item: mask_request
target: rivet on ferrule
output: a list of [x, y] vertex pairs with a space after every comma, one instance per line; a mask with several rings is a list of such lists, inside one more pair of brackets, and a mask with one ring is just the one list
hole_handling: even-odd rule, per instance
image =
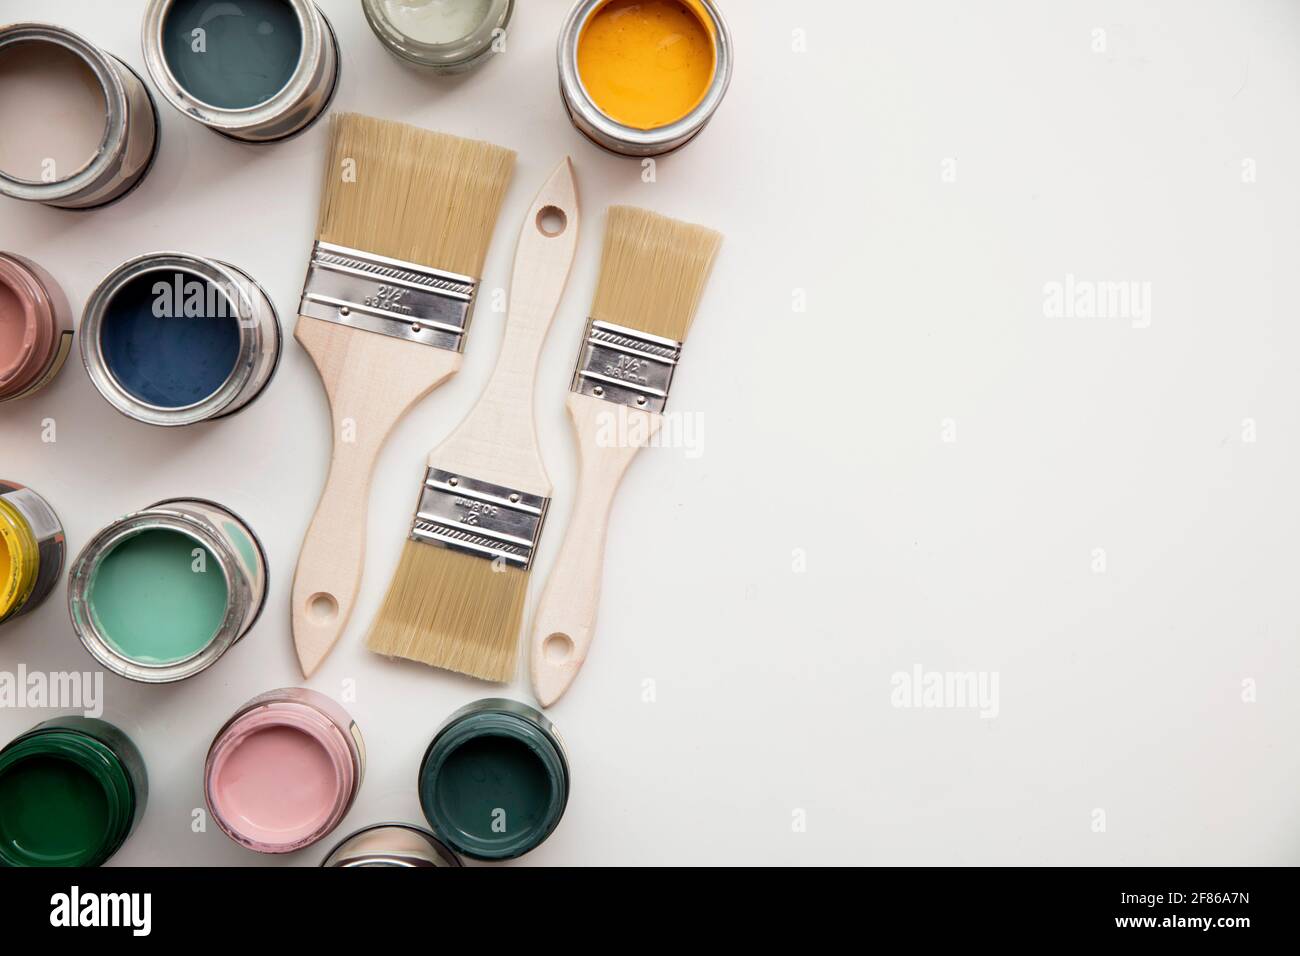
[[456, 352], [463, 351], [465, 333], [469, 325], [478, 284], [474, 278], [320, 241], [314, 245], [299, 311], [303, 315]]
[[634, 329], [591, 319], [587, 325], [570, 391], [637, 409], [661, 413], [665, 408], [673, 376], [680, 358], [682, 343]]

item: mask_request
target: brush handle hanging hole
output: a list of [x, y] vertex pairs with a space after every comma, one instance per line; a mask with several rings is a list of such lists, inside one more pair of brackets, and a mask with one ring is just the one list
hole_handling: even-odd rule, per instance
[[568, 224], [568, 218], [565, 212], [557, 206], [547, 204], [538, 213], [536, 219], [537, 228], [543, 235], [549, 238], [554, 238], [563, 234]]
[[568, 659], [574, 650], [574, 642], [569, 635], [559, 632], [550, 634], [545, 640], [543, 649], [548, 662], [556, 664], [562, 663]]
[[323, 624], [333, 621], [339, 610], [338, 600], [333, 595], [323, 592], [318, 592], [310, 597], [308, 601], [308, 613], [313, 620]]

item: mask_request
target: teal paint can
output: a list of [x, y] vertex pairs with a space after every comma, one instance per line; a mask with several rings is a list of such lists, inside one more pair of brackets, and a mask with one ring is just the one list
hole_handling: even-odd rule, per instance
[[423, 758], [418, 775], [418, 789], [423, 812], [437, 838], [460, 854], [479, 860], [494, 861], [512, 859], [533, 850], [549, 837], [562, 818], [569, 797], [570, 773], [563, 745], [555, 726], [539, 711], [513, 700], [494, 698], [477, 701], [455, 712], [436, 733]]

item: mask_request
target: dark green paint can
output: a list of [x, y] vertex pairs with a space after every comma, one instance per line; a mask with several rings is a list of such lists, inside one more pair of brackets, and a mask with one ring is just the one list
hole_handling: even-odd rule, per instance
[[42, 866], [100, 866], [120, 848], [142, 817], [147, 798], [147, 777], [140, 751], [120, 729], [102, 719], [71, 716], [45, 721], [0, 749], [0, 865], [21, 867]]
[[513, 700], [495, 698], [478, 701], [458, 710], [439, 728], [422, 761], [417, 782], [423, 813], [437, 837], [460, 854], [481, 860], [505, 860], [523, 855], [543, 843], [559, 823], [567, 804], [570, 782], [569, 769], [563, 746], [554, 725], [538, 710]]

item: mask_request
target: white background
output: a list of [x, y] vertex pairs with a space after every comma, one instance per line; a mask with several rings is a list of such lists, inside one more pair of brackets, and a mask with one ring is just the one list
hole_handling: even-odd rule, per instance
[[[1300, 862], [1298, 719], [1300, 349], [1293, 275], [1300, 252], [1300, 4], [1273, 2], [724, 2], [738, 50], [736, 79], [712, 126], [644, 183], [639, 165], [593, 148], [568, 123], [557, 92], [553, 46], [568, 0], [520, 0], [506, 55], [464, 79], [435, 79], [403, 68], [372, 37], [356, 0], [324, 0], [341, 39], [344, 75], [336, 105], [511, 146], [520, 156], [483, 281], [504, 286], [523, 211], [561, 155], [574, 157], [585, 214], [578, 262], [542, 361], [536, 419], [556, 493], [531, 588], [538, 596], [569, 517], [576, 468], [562, 401], [597, 271], [604, 207], [629, 202], [719, 228], [727, 239], [674, 387], [673, 408], [703, 422], [702, 455], [668, 447], [644, 452], [623, 485], [611, 533], [599, 636], [583, 674], [551, 714], [569, 743], [575, 783], [560, 829], [523, 863], [1276, 864]], [[131, 423], [102, 402], [75, 360], [37, 399], [0, 409], [0, 475], [32, 485], [57, 507], [73, 553], [108, 520], [162, 498], [191, 494], [221, 501], [246, 517], [270, 550], [272, 593], [260, 625], [216, 667], [188, 683], [158, 689], [106, 678], [109, 706], [145, 750], [152, 784], [148, 814], [115, 863], [318, 864], [325, 844], [285, 859], [259, 859], [216, 832], [191, 833], [206, 746], [227, 715], [254, 693], [300, 681], [289, 633], [289, 580], [324, 477], [330, 439], [325, 397], [307, 355], [288, 336], [282, 368], [266, 394], [237, 418], [178, 431]], [[291, 333], [314, 224], [326, 128], [262, 149], [226, 142], [161, 103], [162, 155], [143, 187], [119, 205], [83, 215], [0, 199], [0, 246], [45, 264], [79, 309], [97, 280], [128, 256], [170, 248], [232, 261], [266, 285]], [[384, 819], [418, 820], [416, 765], [436, 726], [458, 706], [502, 688], [369, 655], [362, 638], [398, 559], [427, 452], [467, 413], [495, 358], [503, 317], [481, 307], [469, 339], [464, 370], [403, 421], [377, 467], [364, 589], [348, 633], [309, 685], [339, 698], [349, 680], [371, 757], [360, 799], [336, 835]], [[75, 29], [139, 69], [142, 0], [0, 0], [0, 20], [47, 19]], [[36, 613], [0, 631], [0, 669], [88, 669], [59, 592]], [[998, 674], [999, 714], [893, 707], [891, 674], [915, 668]], [[1077, 279], [1151, 283], [1151, 320], [1047, 317], [1044, 285]], [[4, 741], [49, 714], [3, 710]], [[43, 419], [57, 421], [57, 443], [41, 443]], [[525, 679], [505, 691], [528, 700]]]

